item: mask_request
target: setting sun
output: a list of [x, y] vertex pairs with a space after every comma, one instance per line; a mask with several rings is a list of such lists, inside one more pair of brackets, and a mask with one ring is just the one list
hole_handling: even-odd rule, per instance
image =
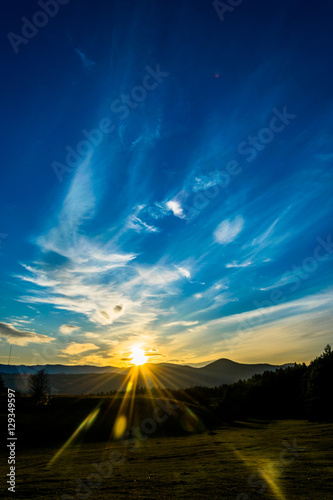
[[132, 353], [132, 362], [137, 366], [146, 363], [147, 359], [143, 350], [144, 349], [142, 349], [138, 347], [133, 347], [131, 351]]

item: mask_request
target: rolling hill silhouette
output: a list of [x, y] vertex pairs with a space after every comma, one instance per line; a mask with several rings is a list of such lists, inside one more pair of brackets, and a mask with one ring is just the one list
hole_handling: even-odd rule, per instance
[[[22, 365], [0, 365], [0, 373], [2, 373], [6, 385], [24, 393], [28, 392], [28, 378], [30, 374], [44, 368], [49, 375], [51, 390], [53, 394], [94, 394], [118, 390], [124, 390], [126, 386], [126, 381], [130, 368], [118, 368], [110, 366], [104, 367], [99, 367], [87, 365], [74, 366], [60, 365], [36, 365], [32, 366]], [[162, 363], [158, 364], [146, 363], [143, 373], [139, 373], [137, 383], [138, 387], [144, 386], [174, 388], [184, 388], [192, 386], [201, 386], [212, 387], [235, 382], [241, 379], [246, 379], [255, 374], [260, 374], [266, 371], [273, 371], [279, 368], [289, 366], [289, 364], [280, 365], [262, 364], [244, 364], [235, 362], [228, 359], [222, 358], [199, 368], [168, 363]]]

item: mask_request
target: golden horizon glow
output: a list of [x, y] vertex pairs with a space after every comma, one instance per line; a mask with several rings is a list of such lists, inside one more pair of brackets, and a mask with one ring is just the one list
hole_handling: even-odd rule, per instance
[[132, 355], [132, 359], [131, 361], [137, 366], [142, 365], [146, 363], [148, 358], [145, 355], [145, 354], [144, 350], [139, 347], [136, 346], [131, 349]]

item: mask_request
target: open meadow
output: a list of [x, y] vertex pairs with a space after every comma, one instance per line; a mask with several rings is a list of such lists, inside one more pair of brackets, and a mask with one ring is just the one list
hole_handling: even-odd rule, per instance
[[[21, 443], [17, 441], [16, 484], [15, 494], [8, 492], [5, 484], [1, 485], [1, 498], [36, 499], [152, 499], [183, 498], [200, 499], [204, 498], [245, 500], [252, 499], [275, 499], [279, 500], [308, 499], [328, 500], [333, 498], [333, 424], [318, 423], [301, 420], [255, 420], [239, 421], [209, 429], [203, 425], [193, 433], [188, 423], [182, 426], [182, 433], [174, 427], [165, 427], [152, 424], [152, 419], [146, 418], [145, 425], [147, 435], [137, 429], [131, 439], [121, 440], [105, 439], [101, 433], [91, 434], [79, 431], [72, 441], [63, 446], [72, 433], [68, 414], [68, 432], [62, 428], [62, 438], [50, 434], [49, 441], [41, 440], [38, 434], [38, 424], [43, 434], [43, 425], [52, 427], [50, 420], [43, 416], [43, 423], [24, 415], [18, 425], [28, 425]], [[2, 481], [6, 476], [8, 466], [2, 459], [1, 472]], [[67, 423], [58, 416], [58, 426], [62, 427]], [[99, 425], [96, 418], [96, 425], [107, 427], [107, 421], [101, 420]], [[162, 421], [162, 412], [156, 413]], [[34, 432], [36, 437], [36, 446], [34, 446]]]

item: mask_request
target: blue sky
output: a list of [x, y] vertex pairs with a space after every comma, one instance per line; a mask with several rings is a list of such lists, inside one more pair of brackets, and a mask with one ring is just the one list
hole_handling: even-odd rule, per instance
[[277, 362], [310, 361], [332, 340], [332, 186], [332, 53], [331, 26], [332, 4], [291, 0], [276, 2], [246, 0], [224, 14], [209, 1], [156, 2], [134, 1], [70, 1], [50, 7], [52, 17], [36, 2], [4, 1], [1, 21], [3, 70], [2, 87], [2, 146], [0, 253], [1, 292], [0, 327], [1, 362], [6, 362], [12, 344], [12, 364], [79, 363], [124, 365], [134, 345], [144, 349], [151, 362], [199, 363], [224, 357], [241, 362]]

